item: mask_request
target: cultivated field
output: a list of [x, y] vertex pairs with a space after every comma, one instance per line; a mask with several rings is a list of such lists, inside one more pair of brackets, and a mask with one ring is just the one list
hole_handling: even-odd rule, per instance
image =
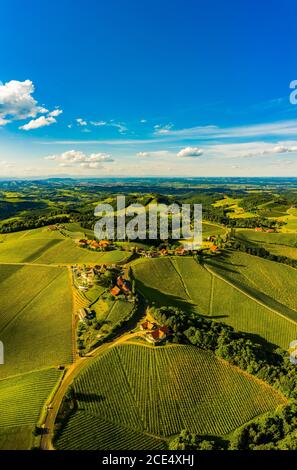
[[285, 245], [293, 247], [297, 247], [297, 233], [275, 233], [257, 232], [251, 229], [236, 229], [236, 233], [239, 238], [250, 241], [262, 244], [263, 243], [268, 244]]
[[72, 300], [69, 275], [66, 268], [31, 266], [16, 266], [0, 265], [0, 336], [5, 348], [5, 364], [0, 367], [0, 378], [1, 378], [35, 369], [71, 362], [72, 356]]
[[292, 319], [297, 321], [297, 300], [295, 292], [297, 280], [297, 270], [286, 265], [261, 258], [237, 251], [230, 251], [223, 256], [213, 259], [211, 266], [224, 277], [239, 286], [247, 289], [251, 294], [264, 301], [268, 306], [278, 309], [283, 313]]
[[33, 429], [39, 418], [42, 409], [50, 393], [57, 382], [62, 373], [56, 369], [46, 369], [19, 375], [4, 380], [0, 380], [0, 449], [27, 449], [31, 447]]
[[[262, 339], [287, 349], [289, 344], [297, 335], [297, 324], [291, 321], [297, 319], [297, 315], [294, 310], [281, 303], [281, 299], [288, 300], [281, 291], [279, 300], [276, 296], [278, 292], [271, 287], [274, 297], [264, 294], [261, 283], [252, 287], [245, 282], [245, 278], [239, 282], [229, 265], [217, 261], [208, 266], [223, 279], [218, 278], [202, 266], [197, 264], [192, 258], [184, 257], [164, 258], [139, 261], [133, 264], [133, 272], [136, 278], [137, 286], [151, 304], [158, 306], [167, 305], [173, 305], [189, 312], [195, 312], [229, 324], [240, 331], [253, 334], [258, 339]], [[274, 263], [268, 262], [266, 275], [270, 275], [274, 267], [293, 269]], [[288, 289], [287, 295], [294, 301], [294, 291], [292, 285]], [[248, 259], [256, 262], [262, 259], [248, 256]], [[236, 287], [240, 287], [244, 291], [239, 291]], [[271, 277], [270, 284], [275, 277]]]
[[[174, 435], [185, 429], [201, 434], [223, 435], [228, 433], [254, 417], [274, 408], [286, 401], [270, 387], [223, 361], [218, 359], [211, 353], [200, 350], [193, 346], [173, 346], [157, 348], [141, 345], [131, 344], [115, 347], [91, 363], [73, 384], [79, 412], [72, 415], [56, 443], [58, 448], [85, 448], [87, 442], [88, 449], [113, 449], [122, 448], [122, 437], [126, 431], [126, 445], [128, 449], [141, 449], [145, 444], [141, 438], [141, 433], [164, 438]], [[118, 431], [121, 437], [118, 441]]]
[[[50, 231], [46, 228], [39, 228], [32, 230], [0, 235], [0, 263], [26, 263], [49, 264], [69, 264], [84, 263], [89, 264], [114, 263], [121, 262], [129, 257], [130, 252], [117, 250], [102, 252], [93, 252], [89, 250], [78, 247], [74, 239], [70, 236], [65, 237], [59, 230]], [[69, 232], [70, 235], [76, 232]]]

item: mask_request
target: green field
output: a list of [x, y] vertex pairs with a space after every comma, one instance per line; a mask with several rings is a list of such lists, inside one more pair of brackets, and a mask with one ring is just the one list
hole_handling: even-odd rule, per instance
[[[144, 436], [166, 439], [186, 428], [193, 432], [201, 434], [225, 435], [258, 415], [273, 409], [286, 401], [270, 387], [223, 361], [218, 359], [211, 353], [200, 350], [193, 346], [171, 346], [157, 349], [143, 345], [130, 344], [115, 347], [93, 362], [84, 370], [74, 384], [74, 391], [78, 411], [72, 414], [55, 445], [61, 449], [112, 449], [118, 449], [125, 445], [127, 449], [143, 449], [145, 445]], [[121, 443], [126, 429], [126, 444]]]
[[27, 449], [31, 447], [32, 441], [32, 432], [39, 418], [42, 409], [50, 393], [61, 375], [61, 372], [56, 369], [46, 369], [19, 375], [4, 380], [0, 380], [0, 449]]
[[130, 253], [124, 251], [116, 250], [104, 252], [94, 252], [77, 246], [75, 241], [71, 238], [65, 237], [58, 231], [51, 231], [44, 228], [4, 235], [1, 235], [0, 248], [0, 263], [26, 263], [49, 264], [64, 264], [87, 263], [93, 264], [112, 263], [122, 262], [129, 257]]
[[[204, 267], [197, 264], [191, 257], [188, 257], [143, 260], [133, 263], [133, 272], [135, 276], [138, 288], [153, 306], [174, 305], [186, 311], [210, 316], [215, 319], [226, 323], [241, 331], [255, 335], [258, 340], [262, 339], [287, 349], [289, 344], [297, 335], [297, 324], [291, 322], [297, 318], [294, 311], [280, 300], [289, 301], [288, 296], [294, 303], [294, 292], [291, 279], [285, 295], [280, 287], [280, 298], [276, 297], [278, 291], [270, 283], [273, 297], [265, 295], [260, 280], [257, 286], [248, 285], [245, 277], [239, 282], [229, 265], [218, 261], [209, 266], [216, 273], [224, 279], [219, 279]], [[281, 268], [293, 269], [269, 261], [267, 267], [269, 275], [274, 267], [278, 273], [279, 266], [281, 273], [291, 273]], [[249, 256], [247, 261], [256, 265], [262, 259]], [[243, 292], [235, 288], [237, 287], [243, 288]], [[261, 304], [256, 301], [258, 299]]]
[[297, 301], [295, 292], [297, 280], [297, 270], [286, 265], [261, 258], [237, 251], [230, 251], [223, 256], [213, 259], [211, 266], [220, 274], [240, 287], [246, 288], [247, 292], [266, 303], [271, 308], [279, 309], [281, 313], [296, 321], [297, 321]]
[[210, 236], [214, 236], [223, 235], [226, 233], [226, 229], [223, 227], [217, 224], [215, 224], [208, 222], [203, 222], [202, 225], [202, 236], [204, 240]]
[[70, 362], [72, 358], [72, 300], [67, 269], [63, 268], [32, 266], [18, 266], [0, 265], [0, 335], [5, 347], [5, 363], [0, 370], [0, 378], [36, 369]]
[[285, 245], [293, 247], [297, 247], [297, 233], [275, 233], [257, 232], [251, 229], [236, 229], [236, 234], [238, 238], [249, 241], [262, 244], [262, 243], [269, 244]]

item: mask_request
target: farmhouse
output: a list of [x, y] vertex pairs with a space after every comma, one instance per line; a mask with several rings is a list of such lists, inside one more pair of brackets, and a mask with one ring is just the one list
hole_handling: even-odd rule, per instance
[[110, 291], [110, 292], [113, 296], [117, 296], [121, 293], [121, 289], [117, 286], [114, 286]]
[[218, 249], [219, 248], [215, 245], [213, 245], [210, 247], [210, 251], [212, 252], [216, 252]]
[[110, 246], [110, 242], [107, 240], [100, 240], [98, 244], [98, 246], [102, 248], [106, 248]]
[[145, 337], [148, 342], [155, 344], [162, 342], [166, 338], [168, 333], [168, 328], [165, 326], [163, 326], [159, 328], [148, 332]]
[[186, 251], [185, 248], [181, 247], [180, 247], [175, 250], [175, 254], [181, 256], [185, 255]]
[[140, 329], [143, 330], [153, 330], [155, 326], [156, 328], [156, 323], [153, 323], [147, 320], [145, 322], [140, 325]]

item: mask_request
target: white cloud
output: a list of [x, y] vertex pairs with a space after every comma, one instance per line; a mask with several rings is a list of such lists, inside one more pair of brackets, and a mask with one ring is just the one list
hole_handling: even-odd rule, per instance
[[19, 129], [21, 129], [27, 131], [35, 129], [46, 126], [48, 126], [57, 122], [55, 118], [51, 116], [40, 116], [39, 118], [35, 119], [34, 119], [30, 121], [24, 125], [19, 127]]
[[209, 139], [248, 138], [263, 136], [269, 137], [282, 136], [297, 135], [297, 120], [288, 120], [286, 121], [281, 121], [270, 123], [263, 123], [251, 125], [221, 128], [214, 125], [198, 126], [176, 130], [172, 130], [172, 125], [168, 125], [163, 127], [159, 126], [155, 126], [155, 134], [162, 135], [166, 135], [168, 140], [193, 139], [200, 139], [205, 138]]
[[63, 111], [62, 110], [57, 108], [57, 109], [54, 110], [48, 113], [48, 116], [55, 117], [56, 117], [63, 113]]
[[171, 154], [166, 150], [162, 151], [155, 151], [143, 152], [139, 152], [135, 155], [138, 157], [143, 158], [158, 157], [160, 158], [169, 156]]
[[76, 121], [79, 126], [87, 126], [87, 122], [83, 119], [81, 118], [77, 118]]
[[275, 145], [267, 148], [263, 150], [261, 148], [257, 151], [253, 151], [238, 155], [243, 158], [248, 158], [267, 155], [280, 154], [286, 153], [297, 152], [297, 145], [289, 146], [281, 144], [277, 145]]
[[149, 122], [145, 119], [142, 119], [141, 118], [140, 123], [146, 123]]
[[104, 126], [108, 124], [107, 123], [106, 121], [90, 121], [90, 124], [96, 127], [100, 126]]
[[119, 122], [115, 122], [114, 120], [106, 121], [101, 120], [99, 121], [90, 121], [90, 124], [96, 127], [102, 127], [104, 126], [109, 127], [113, 127], [117, 129], [120, 134], [124, 134], [126, 133], [128, 129], [127, 128], [124, 124]]
[[85, 169], [96, 169], [103, 168], [102, 163], [109, 163], [114, 161], [111, 155], [103, 153], [98, 153], [86, 154], [80, 151], [72, 150], [56, 155], [52, 155], [45, 157], [46, 160], [50, 160], [57, 161], [60, 167], [79, 167]]
[[202, 155], [203, 154], [203, 150], [197, 147], [192, 147], [188, 146], [190, 147], [186, 147], [180, 150], [177, 154], [178, 157], [198, 157]]
[[160, 135], [164, 135], [169, 134], [172, 128], [173, 128], [173, 124], [172, 123], [168, 123], [168, 124], [162, 126], [160, 125], [159, 124], [154, 126], [155, 132], [154, 130], [154, 134]]
[[28, 118], [34, 118], [39, 114], [43, 114], [49, 111], [45, 108], [39, 105], [32, 95], [35, 90], [35, 88], [31, 80], [26, 80], [22, 82], [14, 80], [12, 80], [4, 84], [0, 84], [0, 124], [3, 125], [14, 120], [20, 120]]

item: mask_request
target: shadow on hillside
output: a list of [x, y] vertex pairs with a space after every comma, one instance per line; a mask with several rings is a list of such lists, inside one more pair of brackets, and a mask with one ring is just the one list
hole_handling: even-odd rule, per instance
[[205, 317], [211, 319], [209, 320], [214, 319], [219, 319], [228, 318], [229, 315], [212, 315], [208, 317]]
[[102, 395], [94, 393], [75, 393], [75, 397], [74, 395], [75, 400], [79, 401], [80, 402], [84, 402], [89, 403], [94, 402], [99, 403], [105, 400], [106, 398]]
[[[141, 281], [137, 279], [136, 281], [137, 291], [138, 289], [147, 301], [150, 306], [162, 307], [163, 306], [173, 306], [178, 308], [186, 312], [191, 313], [195, 313], [195, 305], [194, 305], [179, 297], [171, 294], [164, 293], [158, 290], [153, 288], [146, 285]], [[164, 285], [166, 285], [166, 279], [164, 279]]]

